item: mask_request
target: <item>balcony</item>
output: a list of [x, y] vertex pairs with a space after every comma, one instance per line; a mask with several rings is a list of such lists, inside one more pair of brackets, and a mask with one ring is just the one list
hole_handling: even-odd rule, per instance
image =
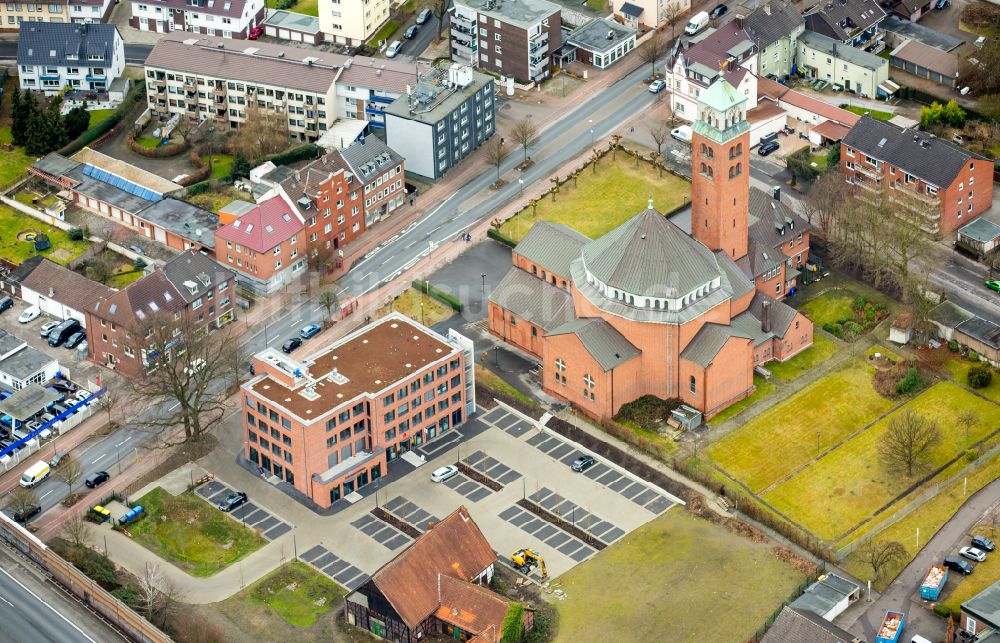
[[474, 29], [465, 27], [452, 23], [450, 26], [450, 32], [453, 36], [456, 35], [462, 36], [475, 37], [476, 33]]
[[882, 179], [881, 169], [868, 166], [868, 165], [859, 162], [854, 165], [855, 171], [872, 179], [878, 181]]
[[529, 54], [533, 56], [541, 57], [549, 51], [548, 44], [548, 40], [546, 40], [532, 45], [529, 49]]
[[217, 96], [224, 96], [227, 91], [225, 85], [219, 85], [213, 86], [213, 94]]
[[899, 193], [901, 196], [900, 200], [912, 199], [924, 204], [932, 206], [936, 208], [940, 206], [940, 199], [938, 195], [929, 195], [925, 193], [909, 189], [905, 185], [895, 181], [891, 186], [893, 191]]
[[466, 33], [475, 33], [477, 26], [477, 22], [476, 20], [464, 17], [455, 13], [452, 13], [449, 19], [449, 21], [453, 29], [456, 27], [460, 27], [464, 29]]

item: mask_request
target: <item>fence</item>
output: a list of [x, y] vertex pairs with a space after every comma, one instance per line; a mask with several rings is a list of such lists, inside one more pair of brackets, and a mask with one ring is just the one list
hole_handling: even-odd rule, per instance
[[54, 580], [130, 638], [145, 643], [167, 643], [171, 640], [168, 636], [62, 558], [50, 550], [46, 545], [4, 514], [0, 513], [0, 538], [16, 549], [23, 555], [46, 570]]
[[[39, 451], [53, 441], [59, 436], [74, 428], [93, 415], [96, 409], [98, 398], [105, 393], [106, 389], [102, 388], [89, 399], [88, 403], [78, 403], [31, 432], [27, 437], [15, 441], [9, 446], [0, 451], [0, 463], [3, 467], [4, 472], [19, 464], [27, 457]], [[39, 437], [42, 432], [47, 430], [53, 433], [51, 439], [42, 444]], [[19, 446], [24, 446], [19, 450], [14, 449]]]
[[764, 624], [756, 633], [753, 640], [759, 642], [770, 628], [783, 610], [787, 606], [803, 594], [807, 588], [817, 581], [819, 577], [825, 573], [825, 563], [821, 563], [815, 575], [804, 580], [778, 608], [766, 619]]

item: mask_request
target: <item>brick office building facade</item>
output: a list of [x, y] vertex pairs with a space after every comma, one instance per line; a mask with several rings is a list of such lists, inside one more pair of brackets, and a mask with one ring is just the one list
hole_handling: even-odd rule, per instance
[[245, 436], [244, 456], [251, 462], [278, 477], [325, 508], [386, 474], [389, 463], [409, 450], [449, 432], [464, 422], [474, 410], [472, 343], [452, 330], [447, 339], [399, 314], [391, 314], [300, 360], [269, 348], [253, 358], [254, 377], [242, 386]]

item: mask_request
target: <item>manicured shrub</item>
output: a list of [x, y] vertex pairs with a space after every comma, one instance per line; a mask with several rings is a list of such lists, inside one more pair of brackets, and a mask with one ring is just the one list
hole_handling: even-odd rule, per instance
[[135, 262], [134, 260], [133, 266], [135, 270], [141, 270], [147, 267], [147, 263], [140, 257], [136, 257]]
[[985, 388], [991, 384], [993, 374], [991, 366], [986, 363], [982, 362], [971, 367], [967, 374], [967, 380], [969, 385], [975, 389]]
[[953, 352], [958, 352], [959, 348], [959, 343], [955, 340], [951, 340], [948, 344], [949, 349]]
[[823, 329], [827, 332], [839, 338], [843, 338], [843, 324], [839, 323], [827, 323], [823, 325]]
[[503, 234], [498, 230], [492, 227], [487, 231], [487, 236], [499, 242], [512, 248], [516, 246], [517, 242]]
[[419, 280], [414, 280], [411, 285], [421, 292], [428, 295], [449, 306], [457, 312], [461, 312], [463, 308], [463, 304], [455, 297], [436, 288], [425, 281]]
[[84, 239], [84, 230], [78, 227], [72, 227], [68, 232], [68, 236], [70, 240], [75, 241], [79, 241]]
[[976, 449], [969, 449], [964, 452], [963, 456], [966, 461], [971, 463], [978, 459], [979, 455], [979, 451]]
[[615, 416], [617, 421], [631, 421], [643, 428], [650, 430], [655, 430], [658, 424], [667, 420], [671, 411], [680, 405], [680, 400], [674, 399], [665, 400], [652, 395], [645, 395], [631, 402], [624, 404]]
[[916, 368], [910, 367], [897, 384], [896, 389], [897, 394], [902, 395], [912, 392], [919, 386], [920, 382]]

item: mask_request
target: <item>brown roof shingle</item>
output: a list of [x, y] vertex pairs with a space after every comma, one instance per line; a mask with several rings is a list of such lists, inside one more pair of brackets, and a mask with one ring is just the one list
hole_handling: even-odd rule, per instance
[[407, 549], [372, 575], [372, 580], [407, 625], [412, 629], [437, 610], [439, 603], [437, 588], [439, 574], [467, 581], [473, 579], [497, 560], [489, 543], [464, 506], [460, 507], [423, 534]]
[[43, 296], [52, 299], [81, 312], [88, 310], [92, 304], [101, 298], [111, 296], [115, 291], [107, 286], [87, 278], [65, 267], [44, 258], [21, 282], [22, 287], [38, 292]]
[[502, 625], [509, 607], [508, 601], [486, 588], [441, 573], [439, 577], [439, 605], [434, 615], [442, 621], [482, 637], [483, 641], [499, 641], [501, 637]]

